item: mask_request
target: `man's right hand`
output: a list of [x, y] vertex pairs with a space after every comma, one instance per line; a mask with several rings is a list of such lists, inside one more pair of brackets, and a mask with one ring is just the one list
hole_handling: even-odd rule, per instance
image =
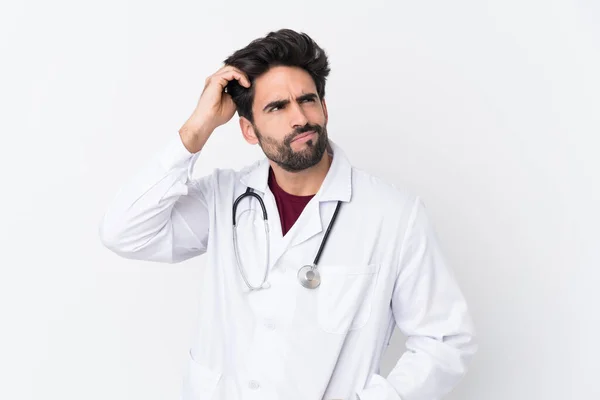
[[226, 123], [232, 118], [236, 111], [236, 107], [230, 95], [224, 92], [225, 87], [231, 80], [236, 79], [243, 87], [250, 88], [250, 83], [248, 77], [240, 70], [232, 66], [224, 66], [215, 73], [206, 79], [203, 91], [196, 107], [193, 113], [179, 131], [180, 136], [185, 146], [191, 153], [195, 153], [201, 150], [208, 138], [217, 127]]

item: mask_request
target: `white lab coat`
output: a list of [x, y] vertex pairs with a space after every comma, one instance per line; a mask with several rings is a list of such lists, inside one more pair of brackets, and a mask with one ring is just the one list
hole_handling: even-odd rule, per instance
[[[324, 183], [288, 233], [283, 237], [276, 203], [267, 183], [269, 164], [265, 158], [239, 171], [218, 169], [199, 179], [192, 179], [193, 164], [200, 153], [190, 154], [177, 134], [162, 151], [121, 188], [102, 220], [99, 233], [105, 246], [125, 258], [175, 263], [206, 253], [205, 279], [201, 286], [201, 309], [187, 359], [181, 400], [335, 399], [354, 400], [436, 400], [450, 391], [461, 379], [477, 346], [467, 303], [444, 256], [420, 198], [353, 167], [339, 146], [330, 140], [333, 161]], [[233, 248], [232, 203], [249, 185], [264, 199], [270, 228], [269, 289], [250, 292], [239, 274]], [[262, 215], [256, 199], [244, 199], [238, 207], [239, 252], [251, 283], [258, 286], [265, 271], [265, 242]], [[338, 200], [343, 202], [318, 265], [323, 283], [316, 289], [307, 289], [298, 284], [297, 271], [301, 266], [312, 263]], [[406, 351], [386, 378], [379, 374], [379, 364], [396, 324], [407, 338]]]

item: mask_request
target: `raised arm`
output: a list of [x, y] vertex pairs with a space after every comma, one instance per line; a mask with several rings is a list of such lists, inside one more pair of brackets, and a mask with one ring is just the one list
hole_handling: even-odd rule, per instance
[[236, 109], [231, 96], [223, 91], [231, 80], [236, 80], [245, 87], [251, 86], [248, 78], [239, 70], [230, 66], [225, 66], [206, 79], [203, 92], [193, 113], [179, 131], [179, 135], [171, 140], [166, 147], [153, 157], [122, 186], [107, 208], [99, 227], [99, 233], [102, 243], [112, 251], [126, 258], [173, 263], [179, 262], [204, 253], [207, 247], [209, 223], [208, 205], [213, 191], [210, 175], [192, 181], [192, 170], [196, 158], [215, 129], [231, 119]]

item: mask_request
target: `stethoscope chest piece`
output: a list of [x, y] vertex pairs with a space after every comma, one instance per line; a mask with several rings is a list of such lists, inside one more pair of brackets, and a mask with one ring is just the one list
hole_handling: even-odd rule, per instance
[[307, 265], [299, 269], [298, 274], [298, 278], [302, 286], [309, 289], [315, 289], [320, 285], [321, 281], [320, 274], [318, 270], [314, 265]]

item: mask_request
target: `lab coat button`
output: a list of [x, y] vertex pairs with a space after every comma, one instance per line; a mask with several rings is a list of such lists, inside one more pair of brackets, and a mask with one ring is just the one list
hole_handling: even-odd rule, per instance
[[249, 382], [249, 388], [253, 390], [257, 390], [260, 386], [258, 382], [254, 380], [253, 380]]

